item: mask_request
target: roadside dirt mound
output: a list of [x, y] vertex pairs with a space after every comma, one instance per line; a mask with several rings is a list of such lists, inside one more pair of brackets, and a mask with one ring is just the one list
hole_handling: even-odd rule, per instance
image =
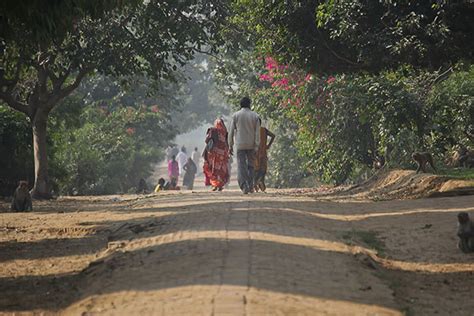
[[328, 194], [334, 196], [348, 197], [358, 199], [386, 200], [395, 199], [409, 199], [427, 197], [431, 197], [450, 196], [474, 194], [474, 181], [453, 179], [443, 176], [431, 174], [417, 174], [413, 171], [409, 170], [392, 170], [388, 171], [381, 171], [362, 184], [350, 187], [345, 190]]

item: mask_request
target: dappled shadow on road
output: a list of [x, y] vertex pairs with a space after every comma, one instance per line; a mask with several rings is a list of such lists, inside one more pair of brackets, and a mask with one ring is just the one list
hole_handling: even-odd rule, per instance
[[[382, 205], [373, 212], [370, 208], [375, 208], [374, 202], [361, 207], [361, 203], [354, 203], [353, 214], [332, 210], [338, 203], [323, 203], [311, 201], [273, 201], [270, 208], [268, 201], [250, 200], [230, 203], [226, 201], [207, 202], [191, 199], [187, 202], [178, 200], [183, 203], [196, 203], [191, 205], [147, 207], [141, 205], [139, 210], [131, 209], [126, 210], [135, 216], [121, 220], [91, 220], [80, 223], [85, 231], [89, 226], [91, 233], [79, 238], [47, 239], [29, 242], [11, 242], [0, 243], [0, 262], [15, 259], [32, 259], [86, 254], [106, 249], [108, 241], [160, 238], [181, 231], [212, 232], [246, 230], [250, 232], [327, 241], [342, 244], [346, 241], [341, 237], [345, 231], [356, 229], [378, 230], [382, 233], [388, 229], [406, 228], [407, 216], [413, 217], [412, 223], [423, 235], [417, 237], [408, 229], [405, 236], [399, 234], [396, 240], [416, 243], [424, 243], [429, 250], [439, 255], [430, 259], [419, 254], [407, 259], [389, 250], [385, 253], [393, 263], [392, 267], [410, 270], [441, 271], [449, 272], [451, 264], [461, 264], [457, 269], [463, 271], [473, 269], [462, 265], [471, 263], [470, 257], [460, 254], [455, 247], [455, 232], [445, 231], [453, 240], [452, 244], [432, 242], [441, 237], [440, 230], [423, 229], [426, 223], [433, 223], [434, 220], [455, 221], [453, 213], [463, 210], [469, 210], [474, 208], [446, 208], [442, 205], [438, 208], [423, 208], [407, 210], [403, 205], [394, 207], [393, 212], [388, 209], [389, 205]], [[239, 221], [231, 221], [232, 225], [227, 225], [227, 218], [248, 217], [249, 221], [248, 226], [239, 225]], [[364, 222], [368, 227], [359, 228], [353, 223], [348, 227], [347, 222]], [[383, 217], [383, 225], [376, 221]], [[430, 219], [425, 214], [431, 214], [434, 218]]]
[[0, 262], [2, 262], [17, 259], [33, 259], [57, 257], [62, 257], [76, 255], [92, 254], [107, 247], [107, 239], [99, 235], [93, 235], [88, 237], [78, 238], [65, 238], [43, 239], [38, 241], [22, 242], [12, 241], [0, 242]]
[[[24, 275], [16, 278], [0, 277], [0, 292], [5, 294], [0, 300], [0, 310], [15, 311], [34, 309], [56, 310], [64, 308], [77, 301], [94, 295], [129, 291], [152, 291], [190, 285], [231, 285], [261, 289], [275, 292], [366, 304], [383, 304], [376, 296], [358, 292], [373, 286], [363, 283], [372, 278], [372, 272], [383, 267], [404, 272], [407, 277], [433, 283], [446, 282], [446, 278], [462, 280], [469, 277], [474, 269], [471, 258], [459, 252], [455, 247], [455, 233], [450, 225], [455, 223], [455, 212], [472, 209], [472, 198], [456, 198], [455, 209], [450, 199], [438, 199], [435, 206], [425, 200], [371, 203], [340, 203], [313, 201], [306, 199], [278, 199], [270, 194], [243, 198], [233, 193], [208, 195], [191, 193], [178, 196], [165, 195], [120, 202], [107, 208], [114, 220], [103, 217], [97, 219], [89, 218], [78, 224], [85, 234], [77, 238], [43, 239], [25, 242], [8, 241], [0, 243], [0, 260], [4, 266], [15, 264], [14, 259], [29, 259], [56, 258], [58, 263], [66, 256], [97, 253], [99, 259], [82, 272], [42, 276]], [[347, 245], [343, 232], [375, 230], [386, 244], [385, 254], [377, 256], [369, 244], [359, 243]], [[237, 273], [226, 277], [224, 272], [232, 261], [238, 264], [229, 270]], [[367, 254], [371, 260], [363, 262], [356, 258], [357, 253]], [[358, 286], [350, 288], [342, 281], [350, 279]], [[250, 270], [245, 272], [249, 262], [241, 262], [240, 257], [250, 259]], [[322, 286], [320, 278], [327, 278], [328, 287]], [[361, 262], [364, 275], [359, 277]], [[120, 219], [119, 214], [126, 214], [128, 218]], [[393, 304], [385, 304], [386, 308], [393, 308]], [[350, 291], [341, 290], [345, 285]]]
[[[234, 285], [290, 294], [353, 302], [363, 304], [383, 304], [379, 301], [386, 293], [387, 289], [380, 288], [381, 294], [375, 287], [371, 294], [363, 291], [370, 286], [376, 287], [375, 280], [369, 267], [352, 274], [347, 268], [351, 266], [353, 258], [337, 253], [326, 252], [304, 246], [283, 244], [275, 242], [247, 239], [227, 239], [210, 238], [204, 239], [182, 241], [148, 247], [131, 251], [114, 253], [77, 275], [7, 278], [0, 279], [0, 291], [5, 294], [0, 301], [0, 308], [5, 311], [44, 309], [63, 309], [75, 301], [99, 294], [115, 293], [121, 291], [150, 291], [177, 287], [187, 285]], [[38, 294], [45, 299], [32, 298]], [[75, 291], [68, 290], [66, 296], [65, 287]], [[387, 308], [395, 308], [390, 303]], [[344, 275], [337, 271], [345, 271]], [[245, 262], [250, 259], [250, 263]]]

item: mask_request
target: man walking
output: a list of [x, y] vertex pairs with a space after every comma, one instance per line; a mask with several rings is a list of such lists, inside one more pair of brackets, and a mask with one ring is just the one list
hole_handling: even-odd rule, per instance
[[193, 161], [197, 168], [197, 174], [200, 174], [200, 161], [201, 153], [198, 152], [198, 148], [196, 147], [195, 146], [193, 153], [192, 151], [191, 157]]
[[254, 165], [255, 156], [259, 146], [260, 136], [260, 125], [258, 115], [250, 109], [251, 100], [247, 97], [243, 97], [240, 103], [241, 109], [235, 113], [233, 115], [228, 137], [228, 141], [231, 155], [233, 154], [234, 136], [235, 133], [235, 141], [237, 152], [238, 176], [238, 184], [243, 193], [246, 194], [253, 191]]
[[184, 175], [184, 172], [183, 167], [186, 163], [188, 159], [188, 157], [186, 153], [186, 149], [185, 146], [182, 146], [181, 150], [176, 157], [179, 167], [179, 173], [180, 175]]

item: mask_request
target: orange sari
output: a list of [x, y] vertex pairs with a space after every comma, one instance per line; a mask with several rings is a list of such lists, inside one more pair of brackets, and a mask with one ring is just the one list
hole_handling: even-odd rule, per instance
[[264, 127], [260, 127], [260, 142], [256, 157], [254, 164], [255, 175], [259, 175], [260, 172], [260, 174], [265, 175], [267, 171], [268, 160], [267, 153], [267, 129]]
[[227, 130], [222, 119], [217, 119], [215, 122], [215, 126], [209, 129], [206, 139], [206, 144], [212, 139], [213, 144], [211, 149], [207, 150], [207, 157], [204, 164], [203, 169], [205, 176], [209, 179], [212, 186], [218, 188], [222, 188], [227, 183], [229, 175], [228, 172], [229, 147], [227, 141]]

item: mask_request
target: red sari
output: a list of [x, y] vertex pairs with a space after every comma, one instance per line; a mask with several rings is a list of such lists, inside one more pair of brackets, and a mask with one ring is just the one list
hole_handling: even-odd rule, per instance
[[227, 182], [229, 177], [228, 170], [229, 149], [227, 141], [227, 130], [222, 119], [216, 119], [214, 127], [209, 128], [206, 138], [207, 149], [203, 169], [205, 176], [213, 187], [216, 188], [222, 189]]

